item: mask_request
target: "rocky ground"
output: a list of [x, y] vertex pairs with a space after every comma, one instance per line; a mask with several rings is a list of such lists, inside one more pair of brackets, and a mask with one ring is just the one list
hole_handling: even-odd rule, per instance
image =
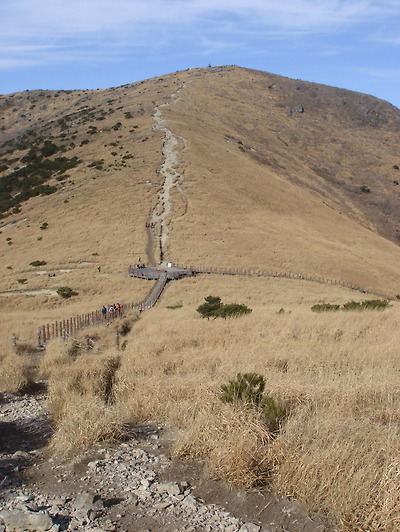
[[69, 531], [101, 532], [172, 531], [291, 532], [328, 532], [329, 528], [321, 520], [308, 518], [297, 504], [268, 493], [247, 493], [231, 489], [221, 481], [209, 481], [200, 462], [179, 462], [169, 459], [168, 448], [172, 436], [158, 424], [150, 423], [132, 427], [125, 441], [113, 446], [95, 448], [72, 460], [62, 461], [50, 455], [47, 446], [51, 433], [50, 417], [45, 408], [45, 395], [21, 396], [0, 393], [0, 532], [23, 531]]

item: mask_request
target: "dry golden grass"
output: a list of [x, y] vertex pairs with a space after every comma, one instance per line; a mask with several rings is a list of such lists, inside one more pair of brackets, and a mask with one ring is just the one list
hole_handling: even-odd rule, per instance
[[109, 443], [119, 438], [122, 433], [122, 423], [120, 411], [112, 406], [106, 404], [97, 396], [89, 395], [72, 392], [68, 394], [68, 404], [58, 422], [56, 431], [50, 443], [50, 447], [56, 455], [69, 456], [73, 453], [78, 453], [86, 449], [97, 442], [105, 441]]
[[[212, 276], [208, 275], [169, 283], [160, 302], [150, 311], [132, 316], [123, 351], [116, 352], [114, 345], [115, 331], [123, 322], [87, 330], [73, 342], [52, 341], [48, 346], [41, 365], [49, 383], [49, 404], [54, 416], [56, 431], [51, 445], [55, 452], [65, 454], [82, 449], [97, 441], [114, 439], [120, 435], [124, 423], [157, 420], [174, 429], [178, 435], [171, 451], [175, 457], [195, 457], [204, 459], [211, 475], [224, 478], [243, 487], [266, 485], [299, 500], [312, 512], [324, 514], [334, 521], [338, 530], [385, 531], [394, 532], [399, 524], [398, 450], [400, 443], [400, 393], [398, 359], [400, 305], [396, 302], [383, 311], [312, 313], [311, 306], [318, 302], [344, 303], [352, 299], [362, 301], [366, 295], [348, 289], [294, 280]], [[266, 380], [266, 393], [288, 409], [289, 415], [276, 435], [271, 434], [261, 413], [245, 407], [235, 408], [220, 401], [221, 386], [244, 372], [260, 373]], [[224, 302], [244, 303], [254, 310], [251, 314], [238, 319], [205, 320], [195, 311], [205, 295], [220, 295]], [[94, 339], [92, 349], [86, 347], [85, 335]]]
[[265, 485], [269, 476], [269, 465], [267, 451], [272, 438], [261, 412], [254, 409], [238, 406], [234, 408], [222, 404], [217, 395], [205, 391], [202, 395], [198, 408], [192, 422], [185, 423], [185, 429], [182, 436], [178, 438], [172, 449], [172, 456], [179, 458], [185, 457], [207, 459], [207, 464], [210, 474], [214, 477], [226, 479], [230, 482], [242, 488], [248, 488]]
[[42, 361], [42, 372], [48, 379], [48, 406], [52, 415], [55, 431], [51, 443], [52, 450], [57, 454], [68, 455], [72, 452], [78, 452], [99, 441], [111, 441], [118, 438], [122, 433], [122, 411], [114, 406], [114, 394], [113, 387], [116, 372], [120, 364], [119, 356], [111, 352], [109, 347], [105, 345], [100, 346], [97, 338], [97, 344], [96, 353], [84, 343], [84, 339], [69, 340], [66, 344], [60, 340], [55, 340], [51, 342]]
[[0, 389], [7, 393], [20, 393], [27, 389], [32, 380], [31, 379], [30, 362], [28, 357], [10, 352], [5, 355], [3, 350], [3, 354], [0, 359]]
[[[113, 110], [98, 126], [98, 131], [83, 148], [89, 122], [74, 125], [75, 145], [66, 152], [83, 160], [55, 195], [33, 198], [22, 206], [22, 212], [6, 220], [22, 222], [2, 230], [0, 241], [0, 289], [2, 353], [1, 378], [19, 389], [25, 370], [24, 360], [8, 353], [12, 333], [35, 344], [37, 326], [100, 309], [105, 304], [142, 300], [152, 283], [127, 278], [127, 268], [149, 249], [160, 259], [159, 241], [148, 242], [144, 224], [160, 205], [163, 132], [154, 128], [153, 113], [163, 102], [162, 115], [175, 135], [185, 138], [177, 144], [177, 159], [183, 163], [184, 180], [171, 191], [171, 209], [168, 219], [169, 236], [162, 253], [176, 263], [297, 273], [346, 282], [371, 292], [395, 297], [399, 290], [400, 247], [394, 242], [400, 199], [393, 180], [396, 147], [396, 112], [365, 97], [233, 67], [183, 72], [108, 91], [60, 93], [34, 97], [46, 99], [46, 108], [29, 111], [32, 127], [51, 121], [51, 134], [58, 136], [57, 118], [84, 105]], [[297, 280], [208, 275], [169, 283], [155, 309], [144, 313], [124, 339], [123, 349], [117, 353], [114, 346], [115, 327], [89, 329], [75, 340], [85, 347], [84, 335], [93, 337], [97, 348], [76, 347], [75, 343], [50, 342], [42, 362], [42, 372], [49, 380], [49, 398], [57, 428], [52, 444], [57, 453], [81, 449], [97, 440], [118, 437], [123, 422], [155, 419], [179, 430], [174, 452], [178, 456], [201, 456], [213, 473], [246, 487], [266, 481], [281, 492], [296, 497], [312, 511], [327, 513], [340, 530], [392, 532], [398, 530], [400, 417], [398, 351], [399, 339], [399, 301], [384, 311], [311, 313], [311, 305], [326, 302], [339, 304], [376, 297], [356, 290]], [[266, 392], [291, 411], [279, 434], [272, 438], [258, 412], [231, 408], [219, 401], [220, 387], [240, 373], [255, 372], [265, 376]], [[202, 320], [195, 311], [207, 295], [219, 295], [223, 301], [247, 304], [254, 312], [237, 320]], [[7, 106], [3, 120], [8, 133], [18, 135], [29, 126]], [[365, 123], [365, 109], [370, 107], [387, 120], [377, 125]], [[54, 294], [59, 286], [69, 286], [79, 294], [67, 301]], [[104, 171], [87, 167], [100, 157], [105, 159]], [[46, 260], [46, 266], [36, 268], [29, 265], [34, 260]], [[359, 185], [371, 186], [372, 194], [360, 194]], [[287, 113], [303, 102], [305, 113]], [[30, 95], [23, 95], [20, 104], [30, 108]], [[122, 156], [131, 153], [135, 156], [122, 165]], [[117, 132], [111, 128], [118, 120], [123, 124]], [[123, 117], [128, 110], [134, 114], [134, 120]]]
[[[91, 311], [115, 300], [140, 301], [149, 288], [139, 281], [127, 279], [127, 268], [141, 256], [145, 259], [148, 244], [144, 224], [158, 205], [158, 195], [163, 181], [161, 173], [163, 132], [154, 128], [154, 111], [163, 103], [162, 114], [174, 134], [188, 140], [185, 149], [180, 141], [177, 158], [184, 164], [182, 186], [172, 189], [169, 235], [163, 254], [176, 262], [292, 272], [345, 281], [367, 290], [394, 296], [398, 293], [399, 246], [382, 237], [392, 235], [397, 219], [396, 211], [385, 216], [375, 207], [387, 201], [389, 209], [398, 205], [400, 188], [393, 185], [394, 143], [392, 110], [377, 108], [389, 121], [375, 128], [352, 115], [363, 111], [359, 96], [346, 92], [346, 108], [339, 107], [337, 89], [319, 87], [263, 73], [232, 67], [218, 71], [207, 69], [177, 73], [133, 85], [102, 91], [45, 92], [24, 93], [14, 97], [31, 122], [13, 113], [11, 105], [3, 108], [6, 138], [24, 133], [28, 127], [40, 129], [49, 123], [46, 134], [55, 136], [55, 142], [68, 145], [66, 157], [78, 156], [82, 161], [58, 192], [50, 196], [32, 198], [22, 206], [22, 212], [3, 221], [21, 223], [3, 230], [0, 240], [0, 256], [3, 264], [0, 279], [0, 304], [6, 315], [0, 333], [9, 336], [21, 328], [21, 339], [34, 335], [39, 324]], [[63, 138], [57, 119], [88, 106], [106, 112], [104, 120], [75, 121]], [[59, 286], [69, 286], [79, 294], [67, 302], [54, 295]], [[287, 116], [286, 110], [296, 105], [299, 97], [306, 107], [305, 113]], [[321, 168], [334, 177], [332, 182], [317, 175], [311, 168]], [[356, 194], [359, 184], [366, 184], [374, 191], [370, 195]], [[104, 171], [88, 167], [92, 161], [104, 158]], [[33, 260], [46, 260], [46, 266], [37, 268], [29, 265]], [[87, 135], [89, 125], [98, 127], [96, 135]], [[157, 259], [161, 252], [157, 241], [152, 244]], [[117, 132], [111, 127], [119, 120], [121, 127]], [[131, 112], [134, 119], [125, 119], [125, 113]], [[133, 159], [121, 159], [128, 152]], [[39, 229], [47, 221], [47, 230]], [[79, 143], [88, 138], [86, 146]], [[18, 279], [28, 279], [24, 285]]]
[[[296, 281], [282, 281], [278, 290], [273, 280], [226, 280], [213, 291], [210, 277], [185, 281], [169, 286], [161, 305], [141, 318], [134, 328], [134, 349], [129, 343], [123, 355], [116, 385], [116, 396], [127, 417], [134, 420], [159, 419], [182, 431], [174, 449], [177, 456], [202, 456], [214, 473], [246, 486], [268, 478], [271, 485], [283, 493], [298, 498], [313, 512], [323, 512], [334, 518], [340, 530], [397, 530], [399, 517], [397, 503], [400, 492], [394, 481], [398, 472], [397, 455], [400, 438], [400, 388], [398, 374], [399, 304], [381, 312], [374, 311], [313, 314], [310, 309], [314, 301], [324, 299], [324, 287], [317, 285], [310, 291], [296, 291]], [[266, 392], [289, 409], [290, 415], [277, 436], [273, 439], [255, 412], [233, 410], [219, 402], [220, 388], [240, 372], [258, 372], [266, 378]], [[194, 300], [199, 293], [221, 295], [223, 301], [244, 302], [254, 309], [252, 314], [236, 320], [203, 320], [197, 315]], [[354, 291], [333, 288], [331, 302], [343, 303], [353, 298]], [[183, 308], [166, 309], [179, 302]], [[264, 293], [261, 303], [255, 296]], [[277, 313], [284, 306], [285, 313]]]

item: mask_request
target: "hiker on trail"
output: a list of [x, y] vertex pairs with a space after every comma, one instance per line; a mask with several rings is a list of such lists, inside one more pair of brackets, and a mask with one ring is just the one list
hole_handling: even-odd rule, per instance
[[107, 309], [104, 305], [101, 310], [102, 314], [104, 318], [105, 319], [106, 319]]
[[101, 272], [101, 268], [102, 267], [98, 266], [98, 272]]

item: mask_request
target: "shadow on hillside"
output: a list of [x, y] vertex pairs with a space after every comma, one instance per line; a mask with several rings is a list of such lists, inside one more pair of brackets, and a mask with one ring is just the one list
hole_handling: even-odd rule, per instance
[[[49, 421], [42, 416], [40, 419], [30, 419], [19, 421], [0, 421], [0, 494], [5, 491], [20, 486], [25, 480], [24, 474], [27, 468], [36, 460], [40, 454], [40, 450], [46, 446], [50, 438], [52, 431]], [[0, 402], [5, 408], [13, 409], [13, 400], [4, 394], [0, 394]]]

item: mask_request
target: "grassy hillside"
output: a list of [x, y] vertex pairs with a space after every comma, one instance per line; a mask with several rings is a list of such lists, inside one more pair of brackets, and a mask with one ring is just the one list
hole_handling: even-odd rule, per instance
[[[400, 187], [399, 110], [373, 97], [236, 67], [188, 70], [118, 88], [95, 91], [32, 91], [0, 97], [2, 214], [0, 239], [1, 389], [23, 389], [31, 377], [29, 355], [24, 355], [23, 344], [35, 341], [37, 326], [100, 308], [103, 304], [141, 300], [152, 283], [127, 277], [128, 267], [140, 258], [147, 263], [171, 260], [179, 264], [247, 269], [297, 274], [354, 285], [357, 289], [298, 279], [202, 275], [169, 283], [156, 307], [138, 316], [135, 312], [112, 326], [84, 331], [93, 339], [93, 349], [77, 348], [75, 343], [49, 342], [40, 371], [49, 381], [49, 404], [58, 428], [52, 444], [54, 449], [82, 448], [98, 438], [117, 436], [124, 422], [158, 419], [176, 430], [175, 455], [205, 458], [211, 473], [246, 487], [260, 484], [297, 498], [311, 511], [326, 515], [336, 530], [395, 531], [399, 526], [398, 458], [400, 410], [397, 359], [399, 341]], [[289, 414], [275, 433], [261, 413], [248, 405], [230, 405], [220, 402], [220, 388], [241, 373], [255, 373], [265, 377], [267, 393]], [[220, 296], [225, 303], [244, 303], [253, 311], [238, 319], [202, 320], [196, 309], [208, 295]], [[377, 293], [391, 299], [386, 310], [311, 312], [311, 306], [320, 303], [341, 304], [375, 298]], [[69, 286], [78, 294], [66, 300], [56, 294], [59, 286]], [[114, 348], [116, 326], [123, 332], [120, 352]], [[11, 333], [18, 337], [19, 356], [11, 349]], [[87, 345], [82, 336], [77, 345]]]
[[[41, 186], [51, 187], [41, 192], [33, 185], [36, 196], [13, 207], [3, 221], [0, 246], [2, 260], [1, 291], [53, 288], [63, 283], [74, 284], [85, 309], [89, 286], [64, 275], [50, 281], [29, 265], [34, 260], [46, 261], [46, 272], [82, 268], [90, 284], [91, 275], [97, 290], [98, 276], [93, 277], [99, 264], [107, 275], [123, 274], [139, 255], [145, 258], [149, 243], [143, 224], [153, 217], [157, 223], [152, 245], [157, 261], [171, 257], [175, 262], [298, 272], [345, 281], [370, 290], [394, 296], [398, 291], [399, 187], [396, 183], [400, 172], [394, 168], [400, 161], [398, 141], [399, 110], [369, 96], [233, 67], [191, 70], [118, 88], [95, 91], [32, 91], [1, 97], [2, 151], [2, 182], [23, 180], [18, 174], [34, 159], [37, 166], [52, 166]], [[166, 159], [162, 149], [168, 134], [157, 126], [154, 116], [157, 111], [176, 141], [169, 198], [170, 210], [165, 213], [162, 166]], [[73, 162], [72, 168], [57, 170], [56, 159]], [[16, 203], [20, 190], [14, 186], [10, 193]], [[55, 304], [38, 296], [41, 306]], [[112, 299], [116, 291], [107, 281]], [[27, 278], [23, 288], [17, 280]]]

